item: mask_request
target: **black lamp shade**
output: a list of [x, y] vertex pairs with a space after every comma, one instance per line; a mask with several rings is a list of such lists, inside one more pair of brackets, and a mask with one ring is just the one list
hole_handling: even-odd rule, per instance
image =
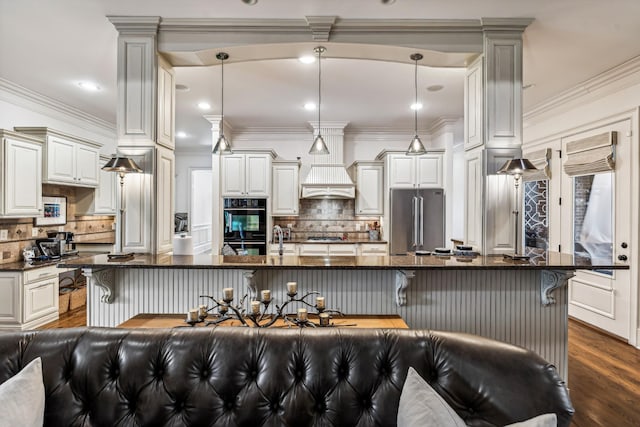
[[533, 171], [538, 169], [527, 159], [519, 158], [517, 159], [508, 160], [497, 172], [498, 174], [521, 175], [528, 171]]
[[117, 156], [111, 158], [101, 169], [109, 172], [128, 173], [139, 173], [143, 172], [141, 168], [136, 164], [134, 160], [126, 157], [121, 157]]

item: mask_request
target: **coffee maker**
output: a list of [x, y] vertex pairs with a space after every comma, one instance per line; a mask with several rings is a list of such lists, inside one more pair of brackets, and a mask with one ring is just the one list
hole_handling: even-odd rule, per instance
[[58, 244], [59, 248], [58, 252], [60, 256], [70, 255], [74, 255], [78, 253], [78, 250], [75, 249], [74, 236], [74, 232], [69, 232], [63, 231], [61, 232], [48, 232], [47, 234], [49, 238], [54, 240]]

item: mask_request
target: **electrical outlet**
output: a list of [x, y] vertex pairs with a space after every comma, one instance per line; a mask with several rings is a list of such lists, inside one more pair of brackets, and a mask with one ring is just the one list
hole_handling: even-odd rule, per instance
[[65, 226], [61, 225], [58, 227], [58, 231], [60, 232], [63, 232], [64, 231], [64, 227]]
[[360, 231], [361, 230], [361, 226], [358, 222], [355, 226], [356, 231]]
[[114, 230], [116, 230], [116, 224], [114, 221], [111, 225], [111, 229]]
[[8, 239], [8, 230], [6, 229], [2, 229], [4, 230], [0, 230], [0, 241], [7, 241]]
[[287, 224], [288, 229], [289, 228], [293, 228], [293, 224], [292, 223], [288, 223], [290, 224]]
[[32, 227], [32, 237], [38, 237], [39, 235], [38, 229], [34, 227], [33, 229]]

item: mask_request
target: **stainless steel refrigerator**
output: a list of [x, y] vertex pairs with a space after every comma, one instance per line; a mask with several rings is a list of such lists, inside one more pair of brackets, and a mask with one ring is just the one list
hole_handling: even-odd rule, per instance
[[420, 250], [432, 251], [437, 247], [444, 247], [445, 225], [444, 189], [392, 189], [390, 196], [390, 255], [404, 255], [411, 251]]

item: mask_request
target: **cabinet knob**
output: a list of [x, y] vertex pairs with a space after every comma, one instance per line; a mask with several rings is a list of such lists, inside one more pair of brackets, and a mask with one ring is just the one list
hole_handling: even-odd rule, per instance
[[619, 255], [618, 258], [618, 260], [623, 261], [627, 261], [628, 257], [625, 255]]

